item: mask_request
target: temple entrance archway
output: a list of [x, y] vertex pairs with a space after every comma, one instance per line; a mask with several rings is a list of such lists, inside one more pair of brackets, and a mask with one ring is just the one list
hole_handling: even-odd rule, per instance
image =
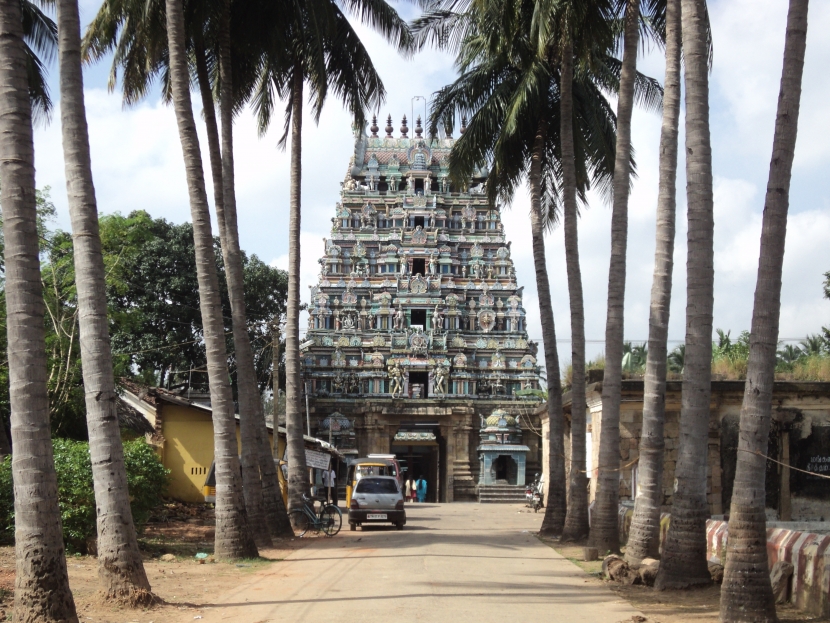
[[446, 477], [446, 441], [440, 433], [440, 428], [434, 424], [424, 424], [412, 423], [402, 425], [394, 435], [390, 443], [390, 452], [395, 454], [400, 464], [404, 479], [423, 477], [427, 483], [426, 502], [446, 502], [446, 487], [441, 487]]

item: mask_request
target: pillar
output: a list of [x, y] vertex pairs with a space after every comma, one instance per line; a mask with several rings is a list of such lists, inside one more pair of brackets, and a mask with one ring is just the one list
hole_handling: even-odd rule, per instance
[[445, 455], [444, 480], [441, 484], [443, 491], [443, 497], [445, 502], [450, 503], [454, 501], [454, 466], [456, 446], [454, 426], [440, 426], [441, 434], [445, 441]]

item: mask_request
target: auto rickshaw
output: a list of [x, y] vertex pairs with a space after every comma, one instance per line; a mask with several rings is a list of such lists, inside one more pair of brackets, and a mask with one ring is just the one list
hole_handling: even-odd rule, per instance
[[346, 506], [350, 506], [352, 493], [359, 479], [365, 476], [393, 476], [400, 480], [400, 476], [397, 472], [395, 461], [387, 459], [377, 458], [364, 458], [360, 459], [356, 459], [349, 464], [346, 483]]

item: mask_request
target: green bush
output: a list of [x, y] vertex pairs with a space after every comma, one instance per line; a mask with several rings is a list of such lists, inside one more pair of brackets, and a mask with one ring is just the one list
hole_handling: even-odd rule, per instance
[[[53, 442], [55, 464], [58, 482], [58, 492], [64, 540], [68, 549], [85, 552], [87, 539], [96, 536], [96, 512], [89, 447], [88, 443], [56, 438]], [[160, 504], [168, 482], [168, 473], [151, 447], [141, 439], [123, 443], [132, 514], [137, 530], [141, 530], [148, 519], [152, 508]], [[7, 457], [0, 465], [0, 538], [8, 539], [13, 537], [14, 529], [13, 489], [11, 471], [11, 457]]]
[[137, 530], [141, 531], [151, 515], [151, 510], [162, 502], [161, 498], [166, 492], [169, 480], [169, 470], [165, 469], [158, 455], [153, 448], [142, 439], [124, 442], [125, 463], [127, 472], [131, 506], [133, 518]]
[[87, 538], [94, 536], [96, 532], [96, 510], [94, 496], [91, 463], [88, 443], [62, 439], [53, 439], [55, 468], [57, 476], [59, 502], [64, 540], [67, 548], [76, 551], [85, 551]]

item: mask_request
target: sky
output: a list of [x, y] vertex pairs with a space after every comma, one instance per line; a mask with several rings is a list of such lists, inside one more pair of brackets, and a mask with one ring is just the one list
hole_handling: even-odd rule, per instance
[[[758, 259], [761, 222], [779, 88], [787, 10], [787, 0], [709, 0], [714, 42], [714, 61], [710, 81], [710, 97], [715, 209], [715, 293], [714, 326], [737, 334], [750, 327]], [[796, 341], [830, 323], [830, 302], [822, 297], [823, 274], [830, 270], [830, 174], [830, 117], [826, 113], [830, 84], [824, 70], [830, 63], [830, 39], [821, 35], [830, 29], [830, 3], [811, 3], [798, 138], [792, 180], [783, 280], [780, 338]], [[85, 91], [95, 186], [100, 213], [143, 211], [176, 222], [190, 220], [183, 162], [173, 110], [159, 101], [157, 89], [139, 105], [124, 109], [118, 90], [108, 91], [109, 59], [85, 69]], [[241, 248], [280, 268], [287, 268], [288, 241], [289, 153], [277, 148], [282, 122], [260, 137], [250, 111], [241, 112], [234, 126], [236, 183]], [[331, 98], [317, 124], [306, 114], [303, 137], [301, 297], [308, 300], [308, 287], [317, 280], [317, 264], [354, 145], [349, 115]], [[630, 198], [625, 311], [625, 340], [646, 342], [653, 265], [660, 114], [635, 109], [631, 128], [638, 172]], [[373, 31], [356, 26], [389, 93], [378, 114], [380, 126], [391, 113], [397, 136], [402, 116], [423, 115], [423, 100], [456, 77], [452, 57], [429, 49], [407, 60], [396, 54]], [[603, 353], [610, 244], [610, 205], [593, 195], [581, 214], [579, 230], [588, 359]], [[527, 216], [530, 202], [524, 188], [502, 213], [524, 299], [530, 337], [542, 342]], [[35, 128], [37, 186], [50, 186], [60, 228], [69, 229], [58, 109], [49, 124]], [[679, 149], [677, 230], [669, 338], [671, 348], [683, 341], [685, 330], [686, 201], [683, 150]], [[570, 362], [570, 328], [562, 228], [547, 236], [547, 257], [561, 365]], [[664, 65], [660, 49], [643, 47], [637, 69], [663, 82]], [[81, 20], [88, 24], [100, 6], [100, 0], [81, 0]], [[53, 100], [59, 106], [56, 63], [49, 66]], [[199, 126], [206, 176], [210, 188], [204, 128]], [[405, 18], [415, 17], [411, 3], [394, 4]], [[194, 92], [194, 108], [199, 122], [202, 103]], [[684, 140], [681, 111], [681, 147]]]

